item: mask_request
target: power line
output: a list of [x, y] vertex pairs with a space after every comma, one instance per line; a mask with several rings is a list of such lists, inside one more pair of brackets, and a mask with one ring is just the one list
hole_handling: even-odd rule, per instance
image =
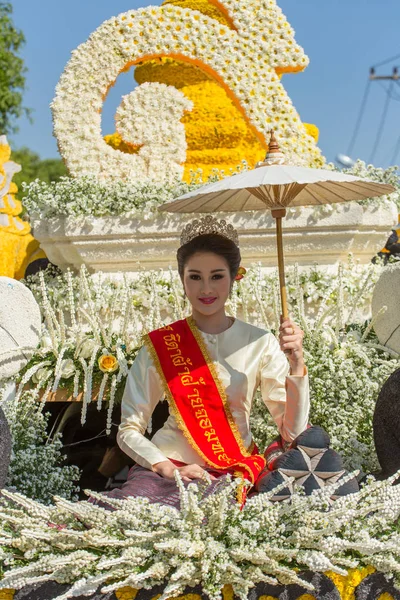
[[397, 157], [400, 151], [400, 137], [399, 135], [392, 158], [391, 162], [390, 163], [391, 165], [395, 165], [396, 163]]
[[[390, 95], [390, 98], [396, 101], [400, 101], [400, 94], [395, 92], [394, 90], [390, 91], [390, 88], [386, 87], [382, 81], [376, 81], [380, 86], [385, 92], [385, 93]], [[396, 162], [397, 156], [400, 150], [400, 135], [394, 147], [392, 158], [389, 164], [393, 166]], [[392, 81], [397, 85], [395, 86], [400, 87], [400, 83], [397, 79], [393, 80]]]
[[[396, 93], [392, 90], [391, 92], [389, 88], [385, 86], [385, 84], [380, 81], [377, 82], [380, 86], [385, 92], [385, 93], [390, 95], [391, 99], [395, 100], [396, 101], [400, 101], [400, 94], [398, 93]], [[400, 88], [399, 82], [396, 81], [395, 83], [399, 85]]]
[[[400, 94], [394, 90], [394, 84], [400, 87], [400, 77], [398, 67], [394, 66], [391, 75], [376, 75], [376, 68], [399, 59], [400, 59], [400, 53], [385, 60], [378, 63], [371, 67], [369, 77], [364, 92], [353, 134], [348, 147], [347, 156], [351, 157], [357, 140], [364, 115], [369, 95], [371, 81], [377, 81], [380, 86], [384, 89], [386, 96], [383, 110], [375, 140], [372, 150], [369, 162], [372, 163], [378, 149], [383, 133], [391, 100], [400, 101]], [[400, 137], [395, 147], [394, 160], [400, 150]], [[383, 81], [391, 81], [388, 88], [384, 85]]]
[[391, 94], [394, 83], [395, 82], [391, 81], [388, 92], [386, 98], [382, 115], [374, 144], [369, 161], [370, 164], [372, 164], [378, 147], [381, 140], [382, 135], [387, 116], [388, 111], [391, 99]]
[[394, 56], [383, 61], [372, 66], [372, 68], [377, 68], [383, 65], [394, 61], [399, 58], [400, 58], [400, 54], [398, 54]]
[[370, 78], [367, 82], [364, 93], [359, 112], [353, 135], [350, 142], [347, 153], [348, 156], [351, 156], [359, 131], [364, 114], [369, 94], [371, 81]]

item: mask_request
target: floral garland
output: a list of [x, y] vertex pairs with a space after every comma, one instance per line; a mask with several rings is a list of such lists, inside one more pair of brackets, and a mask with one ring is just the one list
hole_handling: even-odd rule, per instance
[[76, 484], [79, 479], [79, 470], [76, 466], [64, 465], [63, 448], [61, 437], [58, 433], [50, 439], [48, 435], [48, 428], [49, 414], [45, 414], [38, 403], [40, 388], [36, 388], [36, 390], [24, 392], [20, 401], [4, 403], [3, 407], [9, 424], [12, 437], [12, 452], [6, 485], [10, 489], [15, 490], [46, 504], [52, 504], [52, 497], [56, 494], [65, 498], [76, 500], [79, 489]]
[[159, 182], [143, 182], [139, 179], [132, 181], [102, 181], [93, 176], [71, 177], [66, 176], [49, 183], [37, 180], [27, 185], [23, 185], [25, 191], [24, 204], [32, 220], [64, 216], [69, 217], [75, 220], [82, 216], [89, 216], [96, 217], [126, 215], [149, 219], [156, 214], [159, 205], [191, 190], [198, 184], [189, 184], [182, 182], [165, 183]]
[[[388, 196], [380, 197], [384, 201], [390, 200], [396, 203], [399, 213], [400, 211], [400, 185], [398, 173], [399, 167], [397, 166], [393, 166], [386, 169], [367, 164], [363, 161], [357, 160], [353, 167], [343, 170], [344, 173], [348, 173], [355, 176], [368, 179], [379, 182], [392, 184], [396, 189], [396, 191]], [[359, 204], [363, 206], [374, 204], [374, 199], [369, 199], [360, 201]]]
[[[28, 185], [23, 184], [25, 194], [24, 205], [33, 220], [38, 219], [66, 216], [76, 219], [81, 216], [101, 217], [106, 216], [128, 215], [146, 219], [154, 218], [158, 213], [158, 206], [192, 190], [206, 182], [216, 181], [224, 176], [248, 169], [248, 164], [242, 160], [234, 170], [227, 168], [225, 173], [211, 168], [208, 177], [201, 171], [192, 171], [189, 183], [176, 181], [171, 183], [132, 181], [99, 181], [96, 177], [85, 176], [77, 178], [69, 177], [61, 177], [59, 181], [49, 183], [37, 180]], [[400, 185], [397, 175], [397, 167], [386, 169], [376, 168], [361, 161], [357, 161], [356, 165], [346, 172], [376, 181], [394, 185], [396, 191], [389, 196], [364, 200], [358, 203], [364, 206], [370, 206], [378, 209], [383, 203], [395, 202], [400, 212]], [[333, 204], [312, 207], [312, 215], [315, 219], [340, 209], [341, 204]], [[117, 148], [122, 142], [120, 137], [113, 136], [113, 143]], [[299, 207], [288, 209], [296, 214], [305, 209]]]
[[58, 83], [53, 104], [54, 129], [61, 152], [72, 175], [90, 175], [110, 179], [144, 177], [159, 181], [158, 173], [149, 170], [143, 174], [141, 159], [135, 154], [130, 155], [118, 152], [106, 144], [101, 135], [101, 116], [102, 104], [109, 88], [121, 72], [141, 61], [161, 55], [196, 64], [209, 73], [222, 85], [263, 145], [272, 126], [277, 132], [282, 147], [289, 161], [295, 164], [321, 165], [324, 161], [312, 137], [308, 135], [281, 83], [277, 71], [283, 72], [304, 69], [308, 61], [301, 48], [295, 43], [292, 29], [273, 0], [225, 0], [220, 2], [236, 29], [231, 29], [215, 20], [194, 10], [187, 10], [171, 5], [129, 11], [107, 21], [94, 32], [87, 42], [78, 47]]

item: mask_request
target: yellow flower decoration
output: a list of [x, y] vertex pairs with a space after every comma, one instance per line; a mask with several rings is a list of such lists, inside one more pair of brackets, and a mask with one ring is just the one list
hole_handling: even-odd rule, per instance
[[1, 590], [0, 591], [0, 600], [13, 600], [15, 594], [15, 590], [9, 589], [3, 589]]
[[235, 278], [236, 281], [240, 281], [246, 275], [247, 271], [243, 266], [240, 266], [236, 275]]
[[354, 600], [354, 591], [367, 576], [375, 572], [375, 568], [368, 566], [349, 570], [346, 576], [331, 572], [327, 572], [326, 574], [335, 584], [340, 594], [342, 600]]
[[132, 154], [136, 153], [140, 150], [140, 146], [138, 143], [137, 145], [131, 144], [122, 139], [121, 135], [117, 131], [113, 134], [105, 135], [104, 139], [108, 145], [115, 149], [125, 153]]
[[[366, 568], [350, 569], [347, 576], [341, 576], [331, 572], [324, 573], [333, 580], [339, 592], [341, 600], [355, 600], [355, 590], [364, 578], [376, 570], [372, 567], [364, 567]], [[125, 587], [115, 591], [115, 595], [118, 600], [135, 600], [139, 590], [129, 587]], [[223, 600], [233, 600], [234, 596], [232, 586], [226, 584], [222, 591]], [[7, 589], [0, 591], [0, 600], [13, 600], [15, 590]], [[200, 595], [190, 593], [178, 597], [176, 600], [201, 600]], [[307, 593], [300, 596], [297, 600], [315, 600], [316, 597], [312, 594]], [[393, 600], [393, 596], [385, 592], [379, 596], [376, 600]], [[258, 600], [279, 600], [275, 596], [265, 595], [261, 595]], [[161, 594], [156, 594], [152, 600], [157, 600]]]
[[38, 241], [33, 238], [29, 223], [21, 219], [22, 203], [14, 197], [18, 189], [12, 178], [22, 167], [10, 160], [11, 152], [6, 136], [0, 136], [0, 276], [6, 276], [18, 279], [22, 278], [29, 263], [37, 258], [41, 258], [46, 255], [40, 250]]
[[139, 590], [129, 587], [125, 587], [123, 588], [119, 588], [121, 589], [115, 591], [115, 595], [117, 599], [118, 600], [135, 600]]
[[118, 361], [116, 357], [112, 355], [103, 355], [99, 357], [98, 361], [98, 365], [100, 370], [105, 373], [112, 373], [116, 371], [119, 367], [119, 365]]

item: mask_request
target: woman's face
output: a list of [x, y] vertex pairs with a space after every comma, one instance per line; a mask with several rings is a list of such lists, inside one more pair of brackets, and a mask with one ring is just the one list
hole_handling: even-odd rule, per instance
[[189, 258], [184, 268], [184, 287], [187, 297], [191, 304], [194, 310], [204, 315], [210, 316], [224, 309], [224, 306], [228, 298], [232, 283], [228, 265], [225, 259], [216, 254], [209, 252], [202, 252], [195, 254]]

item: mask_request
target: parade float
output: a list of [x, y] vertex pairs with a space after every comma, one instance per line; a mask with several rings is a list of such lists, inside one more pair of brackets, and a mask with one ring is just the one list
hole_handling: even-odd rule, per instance
[[[55, 135], [71, 176], [51, 184], [34, 182], [27, 191], [26, 204], [36, 236], [51, 262], [64, 272], [48, 270], [26, 281], [40, 306], [43, 324], [38, 347], [28, 352], [3, 389], [2, 400], [13, 438], [10, 470], [0, 509], [0, 597], [18, 600], [82, 598], [145, 600], [183, 596], [187, 598], [340, 599], [397, 600], [400, 567], [398, 519], [400, 512], [400, 486], [392, 486], [395, 476], [383, 482], [367, 479], [359, 492], [333, 500], [334, 490], [326, 486], [306, 497], [293, 479], [284, 483], [291, 488], [290, 501], [271, 501], [280, 490], [249, 500], [243, 508], [229, 501], [238, 484], [234, 480], [213, 496], [206, 496], [207, 483], [185, 490], [179, 480], [181, 511], [138, 500], [114, 501], [112, 512], [78, 498], [77, 448], [101, 434], [95, 461], [86, 450], [82, 456], [92, 471], [102, 470], [113, 452], [119, 402], [127, 374], [145, 332], [188, 314], [176, 272], [156, 269], [174, 264], [172, 252], [187, 217], [158, 215], [157, 207], [208, 180], [251, 167], [265, 155], [269, 130], [273, 125], [288, 161], [296, 165], [321, 167], [325, 162], [316, 144], [316, 128], [303, 124], [283, 86], [284, 74], [301, 72], [309, 63], [291, 28], [273, 0], [171, 1], [161, 6], [129, 11], [105, 22], [74, 53], [59, 82], [53, 108]], [[383, 243], [396, 218], [398, 192], [387, 198], [336, 208], [294, 209], [287, 221], [287, 253], [304, 266], [318, 261], [332, 268], [291, 269], [287, 275], [290, 308], [306, 332], [305, 351], [311, 382], [312, 421], [328, 430], [334, 448], [342, 454], [349, 479], [378, 469], [371, 425], [374, 408], [382, 384], [400, 365], [399, 346], [385, 343], [397, 311], [395, 305], [386, 310], [376, 302], [372, 320], [370, 306], [374, 285], [383, 278], [381, 264], [366, 264]], [[276, 272], [263, 267], [275, 264], [272, 217], [239, 213], [231, 216], [239, 231], [245, 264], [256, 263], [236, 286], [228, 305], [230, 313], [276, 332], [279, 322], [279, 290]], [[100, 118], [105, 97], [119, 74], [134, 66], [139, 87], [123, 99], [115, 117], [117, 134], [104, 138]], [[276, 434], [259, 401], [252, 415], [257, 443], [263, 448]], [[385, 171], [358, 163], [353, 173], [399, 186], [394, 168]], [[389, 311], [392, 319], [382, 333], [373, 328]], [[92, 420], [102, 423], [101, 429], [91, 433]], [[61, 460], [61, 433], [67, 465]]]
[[[284, 78], [305, 69], [309, 60], [295, 40], [293, 30], [275, 3], [181, 1], [125, 13], [104, 23], [76, 51], [61, 78], [53, 104], [54, 128], [60, 150], [72, 177], [54, 185], [39, 184], [31, 188], [27, 201], [36, 236], [50, 260], [61, 267], [77, 269], [83, 263], [92, 271], [138, 271], [138, 265], [167, 268], [174, 260], [174, 253], [184, 221], [179, 217], [159, 215], [157, 206], [184, 192], [184, 188], [252, 166], [265, 155], [269, 131], [274, 128], [288, 163], [319, 167], [326, 163], [316, 143], [316, 127], [303, 124], [284, 87]], [[293, 210], [288, 215], [286, 225], [288, 254], [292, 264], [312, 265], [315, 261], [330, 265], [345, 259], [350, 251], [365, 264], [380, 247], [396, 220], [398, 210], [390, 199], [333, 208]], [[260, 260], [264, 266], [275, 266], [275, 248], [273, 222], [269, 215], [239, 213], [233, 219], [239, 232], [246, 266]], [[108, 91], [120, 74], [133, 67], [140, 85], [123, 98], [115, 117], [117, 134], [103, 139], [101, 113]], [[355, 174], [398, 185], [395, 170], [382, 170], [360, 164], [354, 168]]]

